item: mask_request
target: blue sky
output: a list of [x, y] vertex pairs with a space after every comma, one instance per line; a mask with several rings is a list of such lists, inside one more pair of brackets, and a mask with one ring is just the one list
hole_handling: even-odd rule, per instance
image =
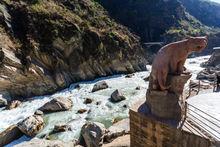
[[220, 0], [210, 0], [212, 1], [220, 3]]

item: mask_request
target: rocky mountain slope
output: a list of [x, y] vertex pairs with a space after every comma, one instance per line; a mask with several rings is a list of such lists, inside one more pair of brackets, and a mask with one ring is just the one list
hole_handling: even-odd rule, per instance
[[[157, 0], [153, 1], [147, 0], [119, 0], [121, 1], [115, 0], [99, 0], [100, 4], [102, 4], [117, 21], [128, 27], [138, 35], [141, 37], [142, 42], [164, 42], [166, 43], [174, 41], [179, 40], [187, 36], [191, 36], [208, 35], [210, 41], [209, 48], [212, 48], [213, 46], [220, 45], [219, 38], [219, 29], [214, 29], [208, 26], [208, 22], [203, 24], [203, 20], [198, 19], [194, 13], [189, 13], [192, 11], [187, 11], [186, 7], [183, 2], [184, 1], [191, 1], [189, 0], [181, 0], [183, 1], [175, 0]], [[200, 10], [201, 14], [206, 13], [211, 13], [211, 10]], [[193, 9], [198, 6], [192, 6]], [[204, 16], [203, 19], [207, 19]], [[206, 21], [209, 22], [208, 18]], [[212, 18], [214, 22], [214, 17]]]
[[220, 4], [218, 3], [213, 2], [205, 0], [180, 0], [185, 7], [187, 11], [197, 19], [207, 26], [220, 27]]
[[0, 3], [0, 61], [1, 65], [0, 70], [0, 92], [5, 96], [10, 95], [15, 98], [28, 97], [35, 95], [41, 95], [51, 93], [68, 86], [75, 81], [92, 79], [96, 77], [110, 75], [118, 73], [128, 73], [145, 69], [146, 59], [138, 37], [129, 32], [129, 30], [113, 21], [99, 4], [93, 1], [87, 0], [19, 0], [15, 1], [11, 0], [2, 0]]

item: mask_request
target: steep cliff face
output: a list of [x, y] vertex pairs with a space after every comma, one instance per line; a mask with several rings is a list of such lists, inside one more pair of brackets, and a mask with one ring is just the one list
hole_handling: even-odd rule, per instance
[[[153, 0], [155, 1], [147, 0], [128, 0], [130, 1], [124, 0], [99, 0], [99, 3], [104, 6], [115, 19], [128, 27], [141, 37], [141, 42], [163, 42], [167, 43], [185, 38], [187, 36], [193, 36], [206, 35], [210, 36], [210, 42], [212, 42], [210, 48], [216, 45], [220, 45], [220, 41], [215, 41], [218, 35], [219, 29], [214, 29], [210, 27], [205, 23], [204, 24], [197, 19], [196, 14], [194, 18], [194, 13], [189, 13], [192, 11], [186, 11], [189, 10], [185, 8], [185, 3], [182, 1], [195, 1], [193, 0]], [[210, 13], [211, 10], [204, 11], [200, 14]], [[195, 5], [190, 7], [197, 9]], [[203, 19], [206, 19], [203, 14]], [[206, 21], [209, 22], [208, 18]]]
[[125, 27], [119, 25], [109, 18], [107, 14], [99, 4], [93, 1], [87, 0], [72, 0], [68, 1], [62, 0], [20, 0], [16, 1], [4, 0], [0, 4], [0, 48], [1, 46], [0, 89], [1, 93], [8, 93], [14, 97], [27, 97], [35, 95], [41, 95], [51, 93], [68, 86], [73, 82], [81, 80], [88, 80], [100, 76], [104, 76], [119, 73], [128, 73], [136, 71], [144, 70], [146, 62], [145, 55], [140, 45], [138, 37], [129, 32]]
[[183, 4], [188, 12], [192, 15], [197, 19], [207, 26], [220, 27], [220, 4], [218, 3], [213, 2], [205, 0], [180, 0]]
[[144, 41], [150, 41], [161, 40], [162, 35], [164, 34], [166, 30], [168, 30], [171, 26], [176, 27], [179, 25], [179, 21], [186, 18], [187, 17], [183, 14], [185, 13], [183, 8], [177, 0], [153, 0], [155, 1], [147, 0], [128, 0], [130, 1], [124, 0], [100, 0], [100, 2], [109, 12], [114, 18], [123, 24], [127, 26], [137, 33], [141, 38]]
[[116, 1], [118, 0], [100, 0], [100, 2], [110, 13], [114, 17], [123, 24], [129, 27], [139, 35], [144, 42], [153, 41], [164, 41], [164, 35], [169, 34], [179, 33], [179, 35], [194, 35], [198, 33], [203, 33], [201, 29], [202, 28], [202, 24], [187, 13], [186, 13], [184, 8], [181, 3], [177, 0], [157, 0], [153, 1], [147, 0], [138, 0], [140, 1], [132, 0], [128, 1], [124, 0]]

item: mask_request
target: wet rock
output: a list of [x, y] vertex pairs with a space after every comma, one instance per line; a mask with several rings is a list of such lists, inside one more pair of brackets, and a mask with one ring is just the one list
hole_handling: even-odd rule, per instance
[[3, 98], [0, 98], [0, 107], [8, 106], [7, 105], [7, 100]]
[[13, 100], [15, 101], [11, 101], [7, 106], [6, 109], [10, 110], [18, 107], [21, 105], [21, 101], [17, 100]]
[[43, 112], [50, 113], [50, 112], [65, 111], [70, 109], [71, 108], [73, 104], [71, 99], [69, 98], [61, 97], [57, 97], [59, 98], [55, 98], [49, 102], [44, 105], [40, 108], [38, 109], [41, 110]]
[[96, 83], [93, 87], [92, 92], [95, 92], [103, 89], [107, 89], [109, 87], [105, 81], [103, 81]]
[[11, 126], [4, 131], [0, 133], [0, 145], [1, 147], [8, 144], [9, 143], [19, 138], [23, 135], [24, 135], [18, 128], [16, 125], [13, 125]]
[[60, 125], [55, 125], [54, 128], [53, 133], [63, 132], [67, 131], [71, 131], [72, 130], [70, 125], [64, 124], [58, 124]]
[[124, 77], [126, 78], [131, 78], [135, 75], [133, 74], [129, 74]]
[[91, 104], [92, 103], [92, 99], [88, 98], [86, 98], [84, 102], [84, 104]]
[[134, 89], [139, 90], [142, 88], [139, 86], [138, 86]]
[[35, 115], [31, 116], [22, 121], [17, 124], [18, 128], [25, 134], [28, 136], [32, 136], [31, 137], [35, 136], [38, 132], [42, 130], [44, 126], [44, 121], [42, 117], [38, 115]]
[[143, 80], [147, 82], [148, 81], [149, 81], [150, 76], [148, 76], [143, 79]]
[[33, 114], [38, 115], [42, 115], [45, 114], [41, 111], [39, 110], [35, 110], [37, 111]]
[[86, 112], [88, 110], [84, 109], [80, 109], [76, 112], [79, 114], [82, 114]]
[[15, 147], [74, 147], [75, 145], [74, 141], [72, 142], [65, 142], [58, 140], [48, 140], [35, 138], [29, 141], [23, 142], [14, 146]]
[[130, 131], [129, 119], [124, 119], [122, 120], [117, 122], [110, 127], [108, 129], [108, 133], [105, 134], [104, 139], [105, 142], [110, 142], [114, 139], [120, 136], [122, 136], [129, 133]]
[[129, 107], [125, 104], [124, 106], [123, 104], [123, 108], [127, 108]]
[[117, 89], [117, 90], [114, 91], [111, 95], [110, 101], [111, 100], [113, 102], [119, 102], [126, 99], [125, 96], [124, 97], [121, 91]]
[[100, 123], [96, 122], [92, 123], [94, 122], [88, 122], [84, 125], [83, 126], [81, 132], [81, 134], [85, 142], [87, 147], [95, 147], [102, 146], [103, 142], [104, 134], [106, 133], [106, 129], [104, 125]]
[[74, 88], [76, 89], [80, 89], [81, 88], [80, 84], [77, 84], [77, 86], [76, 84]]
[[101, 101], [99, 101], [95, 103], [97, 104], [95, 105], [100, 105], [101, 103]]

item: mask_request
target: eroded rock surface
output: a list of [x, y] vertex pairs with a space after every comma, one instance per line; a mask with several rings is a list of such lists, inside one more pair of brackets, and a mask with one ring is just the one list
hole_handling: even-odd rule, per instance
[[19, 129], [16, 125], [13, 125], [9, 127], [4, 131], [0, 133], [0, 146], [2, 146], [6, 145], [11, 142], [19, 138], [23, 135], [24, 135]]
[[105, 126], [102, 124], [97, 122], [91, 123], [93, 122], [88, 122], [84, 125], [83, 126], [81, 132], [81, 134], [85, 142], [87, 147], [95, 147], [102, 146], [103, 142], [104, 135], [106, 132]]
[[108, 84], [104, 81], [103, 81], [96, 83], [93, 87], [92, 92], [94, 92], [104, 89], [108, 88]]
[[122, 136], [128, 134], [130, 132], [130, 128], [129, 119], [124, 119], [114, 124], [110, 127], [108, 129], [108, 134], [107, 132], [104, 138], [105, 142], [110, 142], [116, 138], [120, 136]]
[[23, 0], [16, 1], [8, 0], [2, 0], [0, 3], [0, 81], [0, 92], [9, 92], [11, 96], [16, 98], [31, 97], [37, 95], [49, 94], [61, 89], [68, 87], [71, 83], [83, 80], [90, 80], [97, 77], [110, 75], [118, 73], [129, 73], [146, 69], [142, 66], [147, 63], [144, 52], [140, 44], [139, 38], [128, 31], [128, 29], [118, 24], [108, 16], [104, 9], [97, 3], [93, 1], [83, 0], [64, 1], [50, 0], [52, 1], [42, 0], [31, 1]]
[[47, 113], [61, 111], [65, 111], [71, 109], [73, 104], [71, 99], [69, 98], [61, 97], [57, 97], [59, 98], [55, 98], [42, 106], [42, 107], [38, 109], [41, 111]]
[[44, 121], [42, 117], [43, 116], [36, 115], [32, 115], [34, 116], [31, 116], [25, 119], [17, 124], [18, 128], [25, 134], [28, 136], [32, 136], [31, 137], [35, 136], [38, 132], [42, 130], [44, 126]]
[[13, 100], [15, 101], [11, 101], [7, 106], [6, 109], [10, 110], [18, 107], [21, 105], [21, 101], [17, 100]]
[[124, 97], [121, 91], [117, 89], [117, 90], [114, 91], [111, 95], [111, 96], [110, 100], [113, 102], [119, 102], [126, 99], [125, 95]]

